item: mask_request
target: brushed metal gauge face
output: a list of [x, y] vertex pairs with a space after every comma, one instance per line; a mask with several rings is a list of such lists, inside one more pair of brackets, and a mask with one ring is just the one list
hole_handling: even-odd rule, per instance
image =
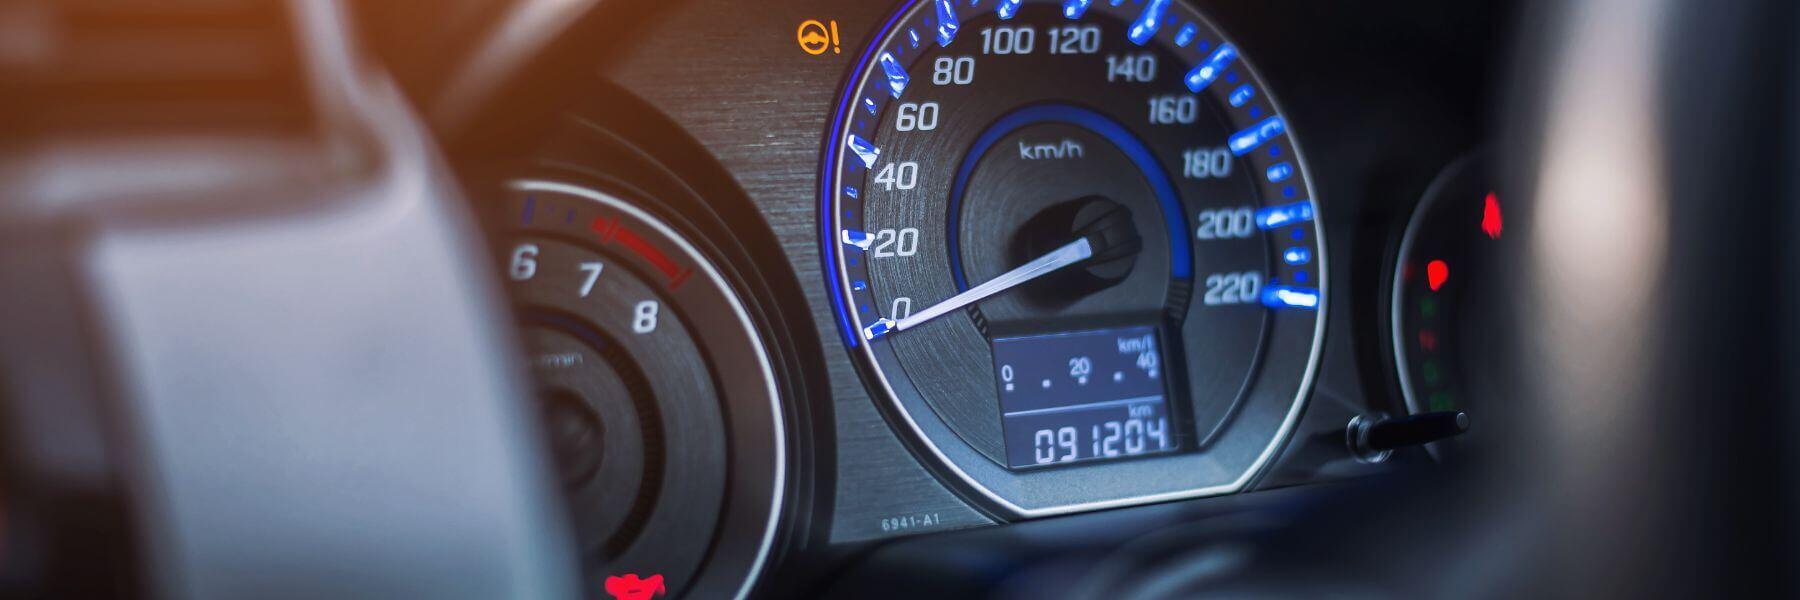
[[998, 513], [1031, 516], [1237, 491], [1259, 472], [1285, 439], [1309, 391], [1322, 331], [1326, 272], [1315, 198], [1286, 120], [1238, 48], [1189, 5], [1169, 0], [1095, 1], [939, 0], [908, 3], [886, 23], [851, 74], [829, 132], [821, 194], [821, 241], [840, 329], [870, 388], [922, 455]]
[[747, 593], [765, 562], [781, 506], [785, 481], [785, 440], [774, 380], [766, 353], [741, 303], [712, 265], [670, 227], [618, 197], [596, 190], [549, 181], [516, 181], [509, 185], [506, 216], [512, 221], [502, 261], [518, 310], [546, 424], [581, 549], [590, 590], [660, 586], [673, 596], [726, 597]]

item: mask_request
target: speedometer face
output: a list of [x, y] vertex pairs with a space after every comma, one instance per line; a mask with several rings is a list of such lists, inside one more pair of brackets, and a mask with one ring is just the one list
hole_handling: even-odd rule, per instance
[[1094, 1], [938, 0], [911, 3], [889, 21], [853, 71], [829, 135], [822, 184], [822, 242], [840, 327], [872, 390], [925, 456], [998, 512], [1029, 516], [1236, 491], [1254, 477], [1286, 437], [1308, 390], [1321, 336], [1325, 270], [1313, 196], [1287, 124], [1241, 52], [1189, 6], [1168, 0]]

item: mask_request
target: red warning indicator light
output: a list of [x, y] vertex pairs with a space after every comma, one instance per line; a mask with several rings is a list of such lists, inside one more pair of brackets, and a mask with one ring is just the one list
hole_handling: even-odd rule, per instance
[[1432, 260], [1427, 265], [1427, 281], [1430, 290], [1435, 292], [1439, 290], [1447, 280], [1449, 276], [1449, 268], [1446, 262], [1442, 260]]
[[1485, 196], [1481, 228], [1490, 239], [1498, 240], [1502, 234], [1503, 226], [1503, 219], [1496, 192], [1490, 192]]
[[622, 576], [608, 576], [605, 581], [605, 591], [614, 598], [618, 600], [649, 600], [655, 597], [666, 595], [666, 589], [664, 585], [663, 578], [660, 574], [654, 574], [646, 578], [640, 578], [635, 574], [627, 574]]

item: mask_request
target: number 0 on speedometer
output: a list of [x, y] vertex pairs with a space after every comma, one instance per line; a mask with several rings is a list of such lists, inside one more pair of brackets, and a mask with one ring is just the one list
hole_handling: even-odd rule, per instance
[[888, 21], [852, 71], [827, 138], [821, 205], [823, 255], [840, 328], [873, 394], [923, 457], [999, 513], [1022, 517], [1238, 491], [1257, 475], [1284, 441], [1305, 400], [1321, 339], [1326, 274], [1315, 200], [1287, 122], [1239, 49], [1189, 6], [1172, 0], [934, 0], [909, 3]]

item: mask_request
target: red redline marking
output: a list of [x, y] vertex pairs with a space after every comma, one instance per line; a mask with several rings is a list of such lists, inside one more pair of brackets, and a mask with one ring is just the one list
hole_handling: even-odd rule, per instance
[[603, 242], [610, 240], [617, 221], [603, 217], [597, 217], [590, 223], [589, 228], [600, 236]]
[[621, 226], [614, 232], [614, 236], [619, 242], [638, 254], [650, 263], [671, 280], [671, 288], [685, 279], [684, 270], [667, 256], [637, 235], [628, 228]]

